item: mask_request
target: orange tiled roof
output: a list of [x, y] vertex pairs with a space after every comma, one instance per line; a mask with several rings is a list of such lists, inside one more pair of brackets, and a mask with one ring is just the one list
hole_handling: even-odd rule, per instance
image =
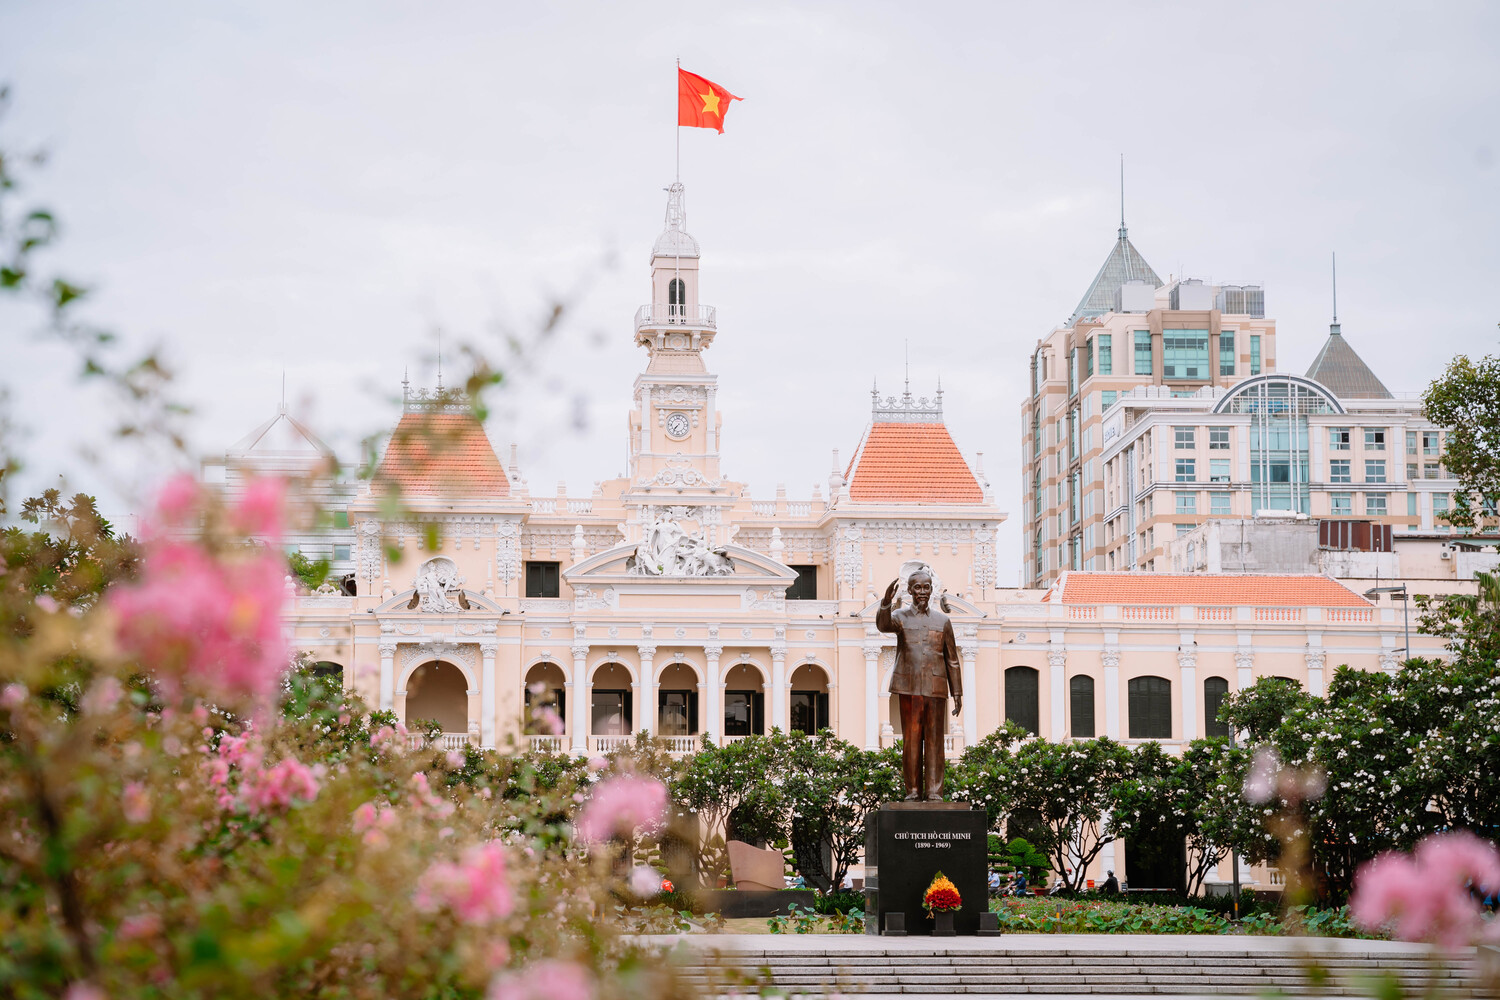
[[422, 413], [403, 414], [383, 457], [375, 479], [397, 484], [403, 494], [473, 497], [507, 497], [509, 493], [507, 476], [481, 424], [471, 413]]
[[1368, 607], [1368, 603], [1363, 597], [1329, 577], [1314, 575], [1251, 575], [1067, 572], [1046, 597], [1067, 604], [1188, 605], [1223, 606], [1351, 606]]
[[869, 502], [944, 503], [983, 503], [983, 491], [958, 449], [945, 425], [939, 422], [902, 423], [896, 422], [878, 422], [871, 425], [846, 474], [851, 500]]

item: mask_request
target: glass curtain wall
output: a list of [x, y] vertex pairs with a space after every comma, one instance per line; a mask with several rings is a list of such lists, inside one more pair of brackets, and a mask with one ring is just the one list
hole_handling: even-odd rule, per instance
[[1229, 400], [1229, 412], [1250, 414], [1250, 465], [1252, 493], [1252, 510], [1285, 510], [1305, 514], [1310, 513], [1308, 415], [1337, 412], [1326, 398], [1309, 387], [1285, 379], [1270, 379], [1246, 386]]

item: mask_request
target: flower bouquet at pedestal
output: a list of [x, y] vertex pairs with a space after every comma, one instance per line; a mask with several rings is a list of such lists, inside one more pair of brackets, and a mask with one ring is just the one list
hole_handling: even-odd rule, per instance
[[934, 922], [933, 936], [954, 936], [953, 914], [962, 907], [961, 896], [953, 882], [939, 870], [925, 892], [922, 905]]

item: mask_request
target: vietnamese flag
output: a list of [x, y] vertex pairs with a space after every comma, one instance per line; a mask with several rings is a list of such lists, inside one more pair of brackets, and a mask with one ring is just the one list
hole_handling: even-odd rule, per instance
[[679, 126], [713, 128], [722, 134], [724, 130], [724, 118], [731, 101], [742, 100], [722, 87], [702, 77], [679, 68]]

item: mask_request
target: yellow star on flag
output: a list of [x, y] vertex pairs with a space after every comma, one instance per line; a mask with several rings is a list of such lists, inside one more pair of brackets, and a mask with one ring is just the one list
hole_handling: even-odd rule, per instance
[[703, 111], [716, 116], [720, 115], [719, 108], [720, 97], [711, 91], [699, 95], [702, 99], [704, 103]]

